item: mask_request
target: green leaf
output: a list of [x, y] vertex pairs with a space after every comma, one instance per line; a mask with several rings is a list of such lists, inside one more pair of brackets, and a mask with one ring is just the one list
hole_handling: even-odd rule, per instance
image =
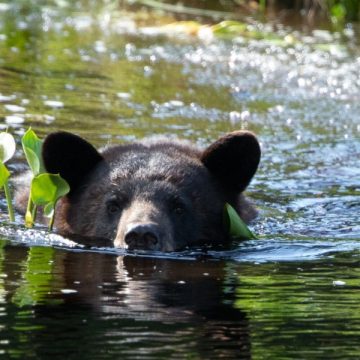
[[15, 152], [16, 148], [16, 144], [13, 136], [10, 134], [6, 132], [1, 132], [0, 135], [0, 162], [5, 163], [10, 159], [12, 158]]
[[0, 188], [4, 186], [8, 179], [10, 175], [10, 173], [6, 167], [1, 161], [0, 163]]
[[51, 217], [54, 215], [54, 209], [55, 211], [54, 204], [52, 203], [48, 203], [44, 208], [44, 214], [45, 216], [50, 218]]
[[22, 144], [25, 155], [29, 165], [32, 171], [35, 176], [39, 174], [44, 172], [44, 168], [42, 160], [42, 156], [41, 152], [43, 143], [37, 136], [34, 131], [30, 127], [27, 131], [22, 138]]
[[51, 231], [53, 227], [55, 215], [55, 207], [57, 202], [59, 198], [67, 194], [70, 190], [68, 183], [58, 174], [43, 173], [43, 174], [38, 175], [32, 180], [30, 193], [32, 202], [37, 205], [44, 205], [44, 215], [50, 218], [49, 225], [49, 230]]
[[235, 237], [241, 239], [256, 239], [255, 235], [251, 232], [245, 223], [240, 217], [236, 211], [230, 204], [226, 203], [224, 209], [224, 219], [225, 225], [227, 228], [231, 237]]
[[31, 169], [33, 174], [36, 176], [37, 174], [41, 173], [41, 167], [40, 160], [38, 156], [32, 149], [28, 147], [24, 147], [24, 151], [26, 156], [26, 158]]
[[58, 174], [52, 174], [45, 173], [38, 175], [32, 180], [31, 189], [31, 198], [35, 205], [40, 205], [49, 206], [49, 204], [53, 204], [53, 208], [54, 207], [59, 198], [67, 194], [70, 190], [68, 183]]

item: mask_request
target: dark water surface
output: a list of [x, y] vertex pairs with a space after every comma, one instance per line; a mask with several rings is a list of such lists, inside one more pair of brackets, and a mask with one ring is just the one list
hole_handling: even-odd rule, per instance
[[[16, 225], [7, 224], [6, 206], [3, 195], [0, 201], [0, 358], [153, 359], [173, 358], [202, 359], [217, 358], [252, 359], [360, 359], [360, 51], [354, 29], [349, 25], [342, 34], [318, 31], [307, 34], [281, 27], [275, 32], [267, 26], [253, 23], [251, 32], [225, 39], [214, 37], [209, 28], [196, 26], [197, 35], [189, 35], [189, 24], [178, 33], [161, 25], [174, 21], [169, 14], [123, 13], [114, 1], [8, 1], [0, 2], [0, 129], [8, 128], [18, 139], [30, 125], [42, 136], [59, 129], [77, 132], [98, 146], [122, 143], [153, 134], [185, 138], [204, 146], [225, 132], [245, 128], [258, 133], [264, 153], [260, 169], [247, 192], [260, 209], [259, 219], [251, 226], [260, 239], [234, 244], [231, 251], [188, 251], [177, 254], [129, 254], [109, 248], [84, 246], [41, 229], [24, 230], [20, 215]], [[15, 174], [26, 167], [19, 143], [18, 152], [9, 167]]]

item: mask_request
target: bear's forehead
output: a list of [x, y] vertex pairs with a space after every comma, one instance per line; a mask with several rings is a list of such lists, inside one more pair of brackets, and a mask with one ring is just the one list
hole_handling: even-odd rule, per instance
[[185, 178], [196, 178], [200, 176], [204, 173], [204, 168], [198, 160], [181, 154], [175, 154], [160, 152], [153, 152], [139, 151], [137, 152], [129, 152], [121, 154], [118, 158], [113, 159], [110, 163], [110, 180], [113, 182], [123, 179], [153, 179], [174, 181], [175, 180], [181, 181]]

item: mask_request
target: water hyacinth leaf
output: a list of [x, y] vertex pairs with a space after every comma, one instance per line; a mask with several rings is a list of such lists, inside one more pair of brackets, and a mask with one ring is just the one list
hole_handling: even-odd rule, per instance
[[25, 155], [29, 165], [34, 175], [37, 175], [44, 172], [44, 167], [42, 161], [42, 157], [41, 153], [42, 147], [42, 142], [31, 128], [29, 128], [22, 138], [22, 144]]
[[41, 167], [40, 160], [36, 153], [30, 148], [26, 147], [24, 147], [24, 150], [26, 157], [27, 160], [32, 172], [35, 176], [41, 172]]
[[12, 158], [15, 152], [16, 148], [16, 144], [13, 136], [10, 134], [6, 132], [1, 132], [0, 135], [0, 162], [5, 163], [10, 159]]
[[6, 167], [1, 161], [0, 163], [0, 188], [4, 188], [6, 200], [7, 201], [8, 211], [10, 221], [15, 221], [14, 209], [13, 208], [12, 202], [12, 198], [8, 182], [8, 178], [10, 177], [10, 173]]
[[31, 189], [31, 198], [33, 203], [37, 205], [44, 205], [44, 215], [50, 218], [49, 225], [49, 230], [52, 230], [54, 222], [55, 214], [55, 207], [57, 202], [59, 198], [66, 195], [70, 190], [68, 183], [58, 174], [52, 174], [44, 173], [37, 176], [32, 180]]
[[1, 162], [0, 163], [0, 188], [4, 186], [7, 182], [8, 178], [9, 178], [10, 174], [8, 170], [5, 165]]
[[0, 135], [0, 188], [4, 188], [6, 200], [8, 208], [8, 212], [10, 221], [15, 221], [14, 211], [12, 203], [12, 198], [11, 193], [8, 182], [8, 178], [10, 177], [10, 173], [4, 164], [6, 162], [13, 157], [16, 149], [16, 144], [14, 139], [12, 135], [6, 132], [1, 132]]
[[49, 204], [55, 205], [59, 198], [67, 194], [70, 190], [68, 183], [58, 174], [52, 174], [44, 173], [39, 175], [38, 175], [32, 180], [31, 189], [31, 198], [33, 202], [37, 205], [42, 205], [46, 206]]
[[256, 239], [255, 235], [251, 232], [245, 223], [240, 217], [236, 211], [230, 204], [226, 203], [224, 209], [224, 219], [225, 225], [227, 228], [231, 237], [233, 237], [241, 239]]
[[54, 204], [52, 203], [48, 203], [44, 208], [44, 215], [47, 217], [52, 218], [50, 217], [54, 216]]

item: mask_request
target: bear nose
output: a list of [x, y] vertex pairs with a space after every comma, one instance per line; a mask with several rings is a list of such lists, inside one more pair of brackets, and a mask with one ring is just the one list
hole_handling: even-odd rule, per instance
[[131, 250], [137, 249], [140, 250], [155, 250], [156, 246], [159, 242], [159, 232], [158, 225], [154, 223], [147, 223], [145, 224], [133, 224], [129, 225], [125, 234], [124, 239], [125, 243], [128, 245], [128, 249]]

